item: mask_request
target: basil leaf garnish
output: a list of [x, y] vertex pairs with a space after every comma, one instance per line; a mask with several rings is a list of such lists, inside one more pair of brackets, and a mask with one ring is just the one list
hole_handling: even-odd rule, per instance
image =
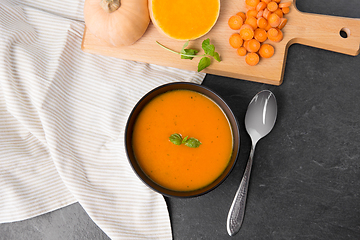
[[201, 143], [198, 139], [194, 138], [189, 138], [185, 143], [185, 145], [192, 148], [196, 148], [200, 146], [201, 144]]
[[174, 134], [172, 134], [169, 138], [169, 139], [173, 144], [177, 145], [181, 145], [182, 143], [182, 138], [180, 134], [176, 133]]
[[184, 144], [185, 146], [193, 148], [197, 148], [198, 147], [202, 144], [198, 139], [194, 138], [188, 138], [188, 136], [186, 136], [183, 140], [181, 135], [177, 133], [170, 135], [169, 139], [173, 144], [178, 145]]

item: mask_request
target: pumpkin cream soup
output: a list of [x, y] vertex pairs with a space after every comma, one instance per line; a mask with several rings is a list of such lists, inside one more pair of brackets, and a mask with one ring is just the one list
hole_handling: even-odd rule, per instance
[[[213, 182], [220, 176], [227, 166], [231, 157], [233, 146], [233, 138], [230, 124], [226, 116], [218, 105], [206, 96], [197, 92], [189, 90], [174, 90], [162, 94], [151, 100], [141, 111], [134, 125], [133, 138], [133, 147], [135, 156], [144, 173], [150, 177], [153, 181], [165, 188], [177, 191], [192, 191], [205, 187]], [[174, 134], [178, 134], [184, 139], [196, 138], [201, 144], [192, 147], [187, 144], [176, 145], [168, 138]]]

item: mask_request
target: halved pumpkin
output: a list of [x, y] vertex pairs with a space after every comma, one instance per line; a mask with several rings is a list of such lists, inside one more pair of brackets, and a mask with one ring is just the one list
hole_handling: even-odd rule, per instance
[[171, 38], [179, 40], [191, 40], [199, 38], [209, 32], [215, 24], [218, 18], [220, 10], [220, 0], [149, 0], [148, 5], [151, 19], [153, 23], [160, 32]]

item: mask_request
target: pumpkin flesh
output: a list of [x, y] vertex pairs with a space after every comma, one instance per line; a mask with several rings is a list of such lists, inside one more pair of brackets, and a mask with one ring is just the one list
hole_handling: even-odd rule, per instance
[[159, 30], [164, 34], [171, 38], [179, 40], [192, 40], [200, 37], [208, 33], [215, 24], [219, 15], [220, 7], [220, 0], [178, 0], [174, 1], [164, 0], [149, 0], [149, 7], [151, 20], [157, 28]]

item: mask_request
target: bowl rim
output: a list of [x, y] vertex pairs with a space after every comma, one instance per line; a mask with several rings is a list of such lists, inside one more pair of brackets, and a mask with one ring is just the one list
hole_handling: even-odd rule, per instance
[[[203, 195], [215, 189], [225, 181], [232, 171], [238, 159], [240, 150], [240, 131], [237, 119], [229, 106], [222, 97], [213, 90], [205, 86], [196, 83], [188, 82], [170, 82], [156, 87], [148, 92], [142, 97], [140, 99], [133, 108], [127, 120], [125, 128], [124, 137], [125, 150], [129, 164], [139, 179], [147, 186], [154, 191], [167, 197], [186, 198], [190, 198]], [[191, 191], [177, 191], [165, 188], [155, 182], [142, 171], [140, 166], [136, 164], [136, 160], [132, 150], [132, 138], [131, 140], [133, 126], [136, 121], [138, 115], [144, 107], [155, 97], [159, 95], [172, 90], [191, 90], [197, 92], [206, 96], [216, 103], [224, 113], [228, 119], [232, 133], [234, 142], [232, 155], [228, 165], [222, 173], [210, 184], [202, 188]], [[216, 100], [214, 97], [207, 95], [210, 94], [215, 96]]]

